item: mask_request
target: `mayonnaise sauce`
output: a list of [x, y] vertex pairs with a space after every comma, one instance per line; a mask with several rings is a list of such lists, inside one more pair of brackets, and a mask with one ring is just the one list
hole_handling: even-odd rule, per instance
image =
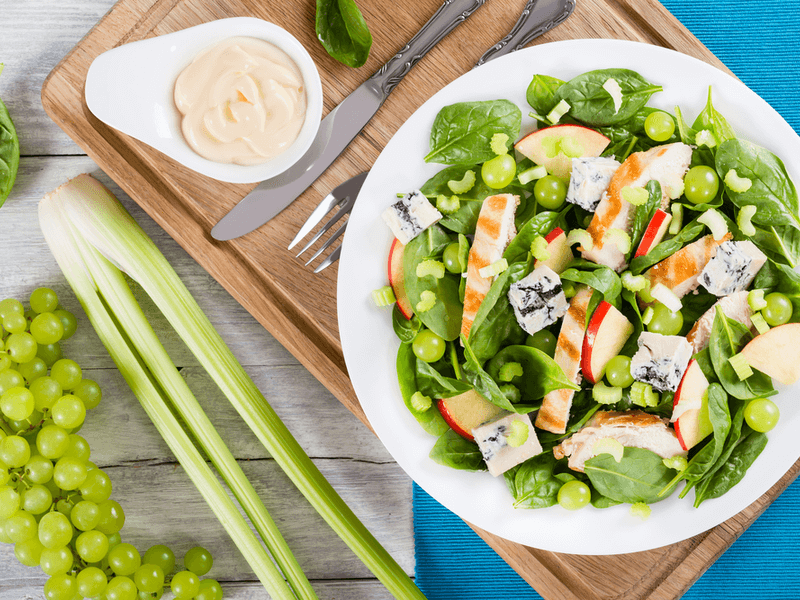
[[179, 76], [175, 84], [174, 97], [176, 105], [183, 116], [181, 127], [186, 141], [199, 155], [216, 162], [249, 165], [264, 163], [288, 149], [297, 137], [305, 120], [307, 102], [303, 79], [298, 67], [288, 55], [274, 45], [256, 38], [233, 37], [201, 52]]

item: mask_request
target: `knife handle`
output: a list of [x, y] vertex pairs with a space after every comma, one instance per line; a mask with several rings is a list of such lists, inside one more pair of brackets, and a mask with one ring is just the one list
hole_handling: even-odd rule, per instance
[[568, 18], [575, 8], [576, 0], [528, 0], [518, 20], [510, 32], [501, 40], [484, 53], [475, 66], [480, 66], [486, 62], [522, 48], [533, 39], [545, 33]]
[[370, 78], [371, 85], [385, 99], [399, 82], [424, 55], [458, 25], [484, 4], [486, 0], [445, 0], [445, 2], [411, 40], [392, 58]]

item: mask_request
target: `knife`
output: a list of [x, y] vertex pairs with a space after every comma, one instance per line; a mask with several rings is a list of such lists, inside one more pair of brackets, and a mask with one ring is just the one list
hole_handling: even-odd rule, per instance
[[431, 18], [403, 48], [371, 77], [348, 96], [323, 119], [316, 137], [310, 149], [297, 163], [281, 174], [261, 183], [238, 203], [211, 231], [212, 237], [218, 240], [229, 240], [253, 231], [274, 217], [293, 201], [321, 175], [349, 144], [370, 120], [399, 82], [428, 51], [483, 4], [487, 0], [446, 0]]

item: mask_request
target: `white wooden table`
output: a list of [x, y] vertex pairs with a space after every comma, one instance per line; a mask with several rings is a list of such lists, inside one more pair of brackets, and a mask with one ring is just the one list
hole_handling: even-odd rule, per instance
[[[109, 474], [114, 485], [113, 496], [127, 512], [122, 537], [142, 552], [155, 543], [169, 544], [179, 560], [190, 547], [201, 544], [212, 552], [216, 562], [208, 576], [220, 580], [228, 599], [268, 598], [266, 593], [141, 409], [92, 329], [44, 241], [37, 221], [37, 204], [43, 195], [77, 174], [90, 172], [111, 188], [166, 255], [265, 396], [338, 492], [405, 570], [413, 576], [414, 566], [410, 479], [391, 458], [378, 440], [191, 258], [148, 217], [47, 117], [40, 104], [40, 89], [47, 74], [113, 4], [115, 0], [1, 0], [0, 5], [0, 61], [6, 64], [0, 79], [0, 96], [11, 111], [21, 142], [22, 157], [15, 189], [0, 211], [0, 298], [13, 297], [25, 301], [36, 287], [47, 286], [57, 291], [63, 305], [78, 316], [79, 332], [63, 344], [65, 355], [83, 365], [84, 376], [100, 383], [105, 397], [99, 407], [90, 412], [81, 433], [92, 446], [92, 460]], [[270, 511], [321, 599], [374, 600], [391, 596], [306, 502], [266, 452], [152, 304], [139, 294], [140, 301], [174, 360]], [[39, 568], [26, 568], [16, 561], [12, 545], [0, 544], [0, 600], [40, 600], [46, 577]]]

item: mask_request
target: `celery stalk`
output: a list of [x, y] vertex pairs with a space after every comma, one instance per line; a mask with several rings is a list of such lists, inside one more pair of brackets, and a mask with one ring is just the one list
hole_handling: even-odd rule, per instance
[[408, 576], [358, 519], [330, 484], [322, 475], [270, 406], [228, 348], [170, 265], [152, 241], [108, 190], [91, 177], [85, 176], [79, 184], [86, 189], [82, 195], [65, 198], [65, 209], [71, 221], [87, 240], [110, 261], [119, 266], [142, 286], [271, 455], [321, 516], [396, 598], [425, 598]]
[[61, 269], [89, 318], [95, 330], [125, 379], [161, 435], [217, 518], [235, 543], [268, 592], [273, 597], [288, 600], [296, 598], [238, 510], [168, 406], [152, 377], [142, 366], [141, 357], [136, 354], [118, 328], [117, 324], [99, 295], [83, 261], [80, 234], [70, 223], [58, 200], [60, 190], [46, 197], [39, 206], [40, 227]]

